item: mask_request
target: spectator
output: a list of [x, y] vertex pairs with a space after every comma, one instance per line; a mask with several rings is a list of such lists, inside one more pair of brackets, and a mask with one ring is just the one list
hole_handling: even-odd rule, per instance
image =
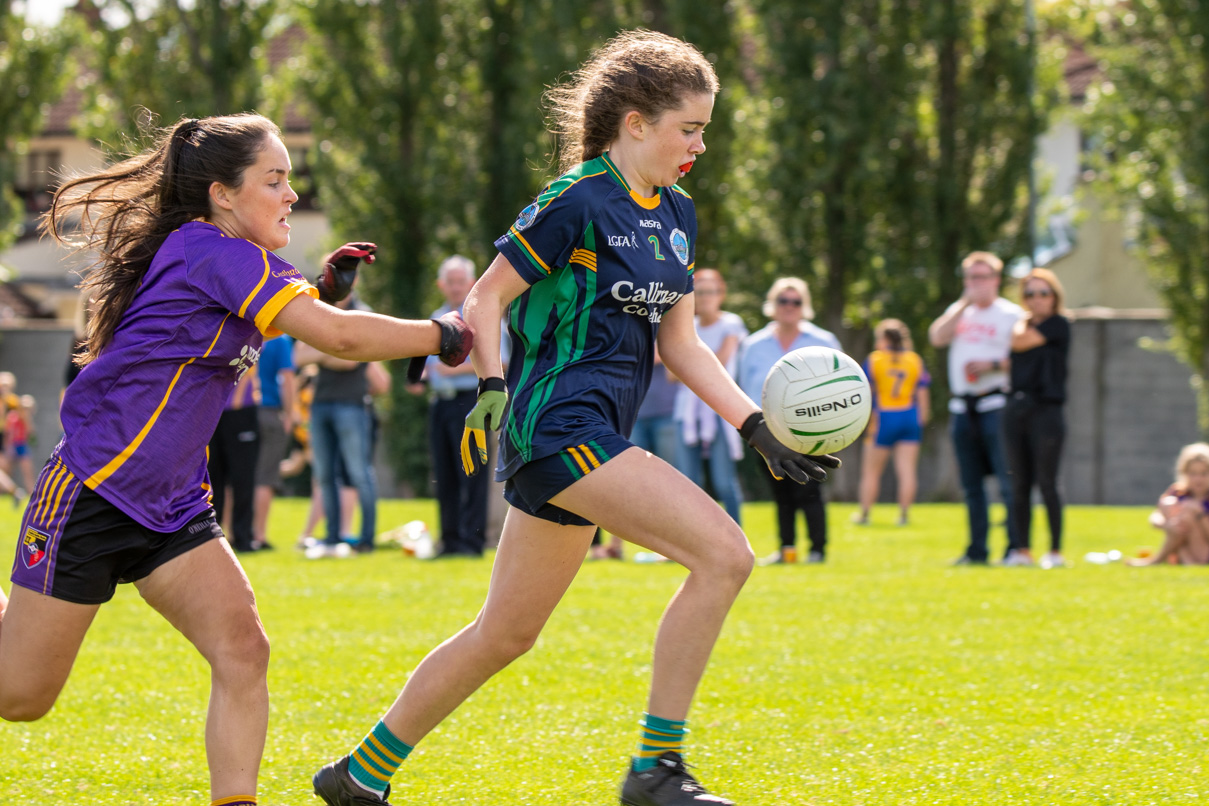
[[1201, 442], [1188, 445], [1181, 450], [1176, 463], [1175, 481], [1159, 498], [1156, 509], [1150, 516], [1150, 524], [1164, 531], [1164, 540], [1158, 551], [1147, 557], [1134, 558], [1128, 561], [1131, 566], [1146, 566], [1167, 563], [1187, 565], [1209, 565], [1209, 444]]
[[913, 349], [913, 343], [906, 325], [898, 319], [885, 319], [874, 328], [875, 350], [866, 359], [865, 370], [873, 390], [874, 414], [867, 431], [862, 454], [862, 469], [859, 495], [860, 509], [853, 519], [856, 524], [868, 524], [871, 509], [877, 498], [881, 479], [889, 458], [893, 455], [898, 487], [899, 525], [908, 524], [909, 509], [915, 499], [917, 490], [917, 469], [923, 428], [930, 419], [930, 376], [920, 356]]
[[[710, 482], [715, 495], [720, 498], [726, 511], [737, 523], [741, 523], [742, 494], [735, 465], [743, 456], [743, 442], [735, 429], [726, 427], [720, 416], [689, 389], [681, 385], [677, 391], [675, 415], [678, 427], [676, 467], [698, 486], [704, 487], [703, 465], [708, 461]], [[694, 293], [696, 304], [695, 322], [698, 336], [713, 351], [729, 374], [735, 376], [739, 344], [749, 334], [740, 316], [721, 309], [726, 295], [726, 285], [721, 273], [713, 269], [700, 269], [695, 272]]]
[[240, 554], [255, 551], [253, 531], [253, 504], [255, 473], [259, 450], [259, 432], [257, 418], [257, 394], [255, 374], [245, 372], [233, 389], [209, 443], [207, 455], [207, 467], [210, 478], [212, 502], [220, 523], [226, 523], [227, 512], [230, 518], [228, 533], [234, 550]]
[[[369, 364], [328, 355], [299, 340], [295, 345], [295, 365], [318, 364], [311, 411], [310, 437], [313, 454], [312, 473], [322, 493], [326, 533], [324, 544], [327, 556], [342, 556], [347, 550], [341, 550], [341, 506], [336, 468], [337, 455], [342, 462], [352, 486], [357, 489], [361, 512], [360, 538], [354, 548], [359, 554], [373, 551], [376, 531], [376, 480], [371, 458], [373, 424], [368, 373]], [[336, 306], [346, 309], [365, 308], [351, 295]]]
[[1050, 549], [1039, 562], [1045, 569], [1065, 566], [1062, 554], [1063, 508], [1058, 486], [1058, 471], [1066, 432], [1064, 414], [1071, 329], [1069, 321], [1064, 315], [1064, 291], [1056, 275], [1047, 269], [1037, 268], [1023, 279], [1021, 295], [1028, 313], [1014, 325], [1011, 338], [1010, 393], [1003, 417], [1003, 436], [1012, 483], [1012, 506], [1009, 512], [1017, 542], [1004, 564], [1028, 567], [1033, 564], [1031, 545], [1032, 487], [1038, 486], [1046, 511], [1050, 534]]
[[[296, 373], [296, 389], [290, 453], [279, 465], [282, 478], [292, 478], [307, 473], [310, 505], [296, 548], [304, 550], [316, 558], [329, 555], [324, 539], [313, 537], [319, 526], [324, 523], [323, 493], [312, 470], [313, 458], [310, 441], [310, 413], [315, 381], [319, 368], [315, 363], [299, 367]], [[335, 474], [340, 492], [340, 501], [342, 542], [348, 543], [354, 511], [358, 502], [357, 490], [350, 486], [337, 453]]]
[[[738, 384], [755, 401], [761, 400], [764, 380], [774, 364], [787, 353], [806, 346], [824, 346], [839, 350], [841, 345], [834, 334], [812, 323], [814, 312], [807, 284], [796, 276], [776, 279], [768, 292], [763, 307], [763, 314], [772, 320], [768, 325], [745, 338], [740, 346], [738, 362]], [[804, 484], [798, 484], [787, 478], [778, 479], [768, 475], [776, 506], [780, 548], [760, 562], [765, 565], [796, 562], [796, 520], [798, 511], [803, 512], [810, 549], [805, 561], [812, 564], [825, 562], [827, 545], [827, 529], [825, 504], [820, 483], [813, 479]]]
[[[929, 328], [930, 342], [937, 348], [949, 347], [948, 361], [950, 428], [966, 503], [969, 537], [967, 550], [956, 560], [955, 565], [985, 565], [988, 561], [989, 513], [983, 478], [991, 472], [997, 477], [1004, 506], [1010, 513], [1012, 496], [1002, 438], [1002, 413], [1006, 400], [1011, 332], [1024, 311], [1017, 305], [999, 296], [1003, 262], [990, 252], [973, 252], [962, 261], [963, 293]], [[1006, 560], [1017, 543], [1012, 520], [1009, 516]]]
[[9, 455], [11, 465], [20, 476], [24, 488], [18, 488], [14, 493], [15, 499], [20, 499], [26, 491], [32, 490], [34, 485], [34, 473], [30, 448], [30, 443], [34, 435], [34, 418], [36, 407], [36, 402], [33, 396], [28, 394], [17, 397], [17, 406], [8, 410], [5, 417], [5, 450]]
[[[437, 362], [426, 362], [424, 373], [430, 392], [429, 417], [429, 445], [440, 524], [440, 548], [436, 557], [482, 556], [486, 545], [489, 481], [488, 474], [466, 475], [461, 469], [460, 446], [465, 420], [477, 400], [477, 376], [469, 362], [453, 369]], [[456, 254], [443, 261], [438, 270], [436, 283], [446, 302], [431, 315], [435, 318], [452, 311], [459, 312], [476, 278], [476, 268], [469, 258]], [[409, 388], [414, 394], [423, 391], [423, 385], [416, 384]]]
[[[0, 419], [0, 423], [7, 423], [7, 413], [16, 410], [20, 407], [19, 397], [16, 393], [17, 381], [16, 376], [11, 371], [0, 371]], [[4, 428], [0, 425], [0, 468], [6, 475], [12, 473], [11, 453], [7, 448], [7, 441]]]
[[281, 482], [281, 462], [286, 458], [292, 429], [296, 382], [293, 360], [293, 341], [291, 337], [283, 335], [264, 342], [257, 368], [257, 377], [260, 388], [260, 404], [257, 410], [259, 441], [258, 459], [256, 464], [252, 530], [254, 548], [272, 548], [268, 533], [268, 520], [273, 498]]

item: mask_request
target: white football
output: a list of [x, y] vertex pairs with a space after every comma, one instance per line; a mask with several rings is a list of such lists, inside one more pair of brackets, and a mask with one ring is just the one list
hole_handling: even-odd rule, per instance
[[772, 368], [766, 377], [762, 392], [762, 408], [765, 421], [773, 435], [785, 445], [801, 453], [816, 455], [839, 451], [857, 440], [865, 428], [871, 413], [873, 395], [860, 363], [844, 353], [828, 347], [814, 346], [797, 349], [783, 356]]

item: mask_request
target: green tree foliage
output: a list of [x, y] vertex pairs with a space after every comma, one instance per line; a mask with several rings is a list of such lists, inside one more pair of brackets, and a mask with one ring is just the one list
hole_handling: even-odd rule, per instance
[[766, 200], [782, 211], [764, 278], [795, 272], [811, 282], [823, 325], [844, 334], [885, 316], [904, 318], [917, 333], [960, 288], [955, 268], [964, 253], [976, 248], [996, 248], [1008, 258], [1028, 251], [1027, 188], [1034, 141], [1043, 124], [1042, 100], [1033, 90], [1034, 45], [1021, 4], [1007, 0], [910, 2], [832, 0], [811, 5], [808, 12], [794, 4], [754, 1], [768, 47], [759, 65], [770, 99]]
[[1108, 201], [1131, 220], [1135, 243], [1171, 313], [1174, 351], [1193, 371], [1198, 381], [1202, 432], [1209, 435], [1209, 325], [1209, 112], [1209, 4], [1201, 0], [1136, 0], [1126, 3], [1103, 0], [1089, 4], [1080, 20], [1092, 54], [1098, 58], [1105, 79], [1089, 88], [1085, 109], [1097, 180]]
[[93, 16], [82, 57], [86, 69], [96, 79], [87, 83], [86, 106], [79, 133], [96, 139], [114, 151], [126, 150], [128, 141], [139, 141], [139, 126], [145, 123], [144, 108], [159, 125], [168, 125], [181, 118], [260, 111], [272, 117], [274, 110], [265, 108], [264, 78], [267, 71], [266, 43], [276, 6], [274, 0], [159, 0], [153, 4], [134, 0], [102, 0], [96, 4], [102, 12]]
[[0, 100], [0, 252], [8, 248], [19, 234], [24, 218], [20, 201], [12, 190], [17, 170], [28, 140], [39, 132], [48, 105], [58, 98], [65, 84], [64, 55], [68, 35], [65, 28], [54, 31], [42, 30], [27, 23], [23, 17], [13, 12], [10, 0], [0, 0]]

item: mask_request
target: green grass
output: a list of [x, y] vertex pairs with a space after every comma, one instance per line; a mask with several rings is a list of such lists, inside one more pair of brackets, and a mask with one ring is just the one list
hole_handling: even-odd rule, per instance
[[[745, 806], [780, 804], [1195, 804], [1209, 797], [1206, 569], [1077, 565], [1065, 570], [949, 568], [965, 542], [964, 512], [956, 505], [919, 505], [910, 528], [894, 528], [892, 508], [880, 508], [871, 527], [849, 525], [850, 505], [831, 504], [831, 553], [827, 565], [757, 568], [732, 613], [691, 715], [688, 757], [711, 788]], [[588, 562], [534, 650], [492, 681], [422, 743], [396, 779], [395, 804], [616, 804], [615, 788], [635, 742], [649, 678], [649, 650], [658, 616], [685, 573], [676, 566]], [[273, 524], [278, 551], [245, 558], [273, 646], [271, 723], [261, 778], [261, 804], [314, 805], [308, 779], [319, 765], [347, 751], [377, 720], [422, 655], [474, 616], [486, 591], [491, 561], [457, 560], [424, 564], [392, 550], [341, 561], [307, 562], [290, 549], [304, 514], [302, 501], [279, 501]], [[129, 585], [101, 610], [63, 694], [50, 716], [32, 724], [0, 724], [0, 803], [97, 804], [207, 804], [202, 730], [208, 671], [191, 647], [143, 604]], [[1142, 508], [1069, 508], [1067, 557], [1116, 547], [1128, 554], [1155, 541]], [[384, 501], [379, 516], [385, 528], [416, 518], [435, 521], [432, 501]], [[758, 555], [774, 549], [771, 504], [753, 504], [744, 513]], [[2, 513], [0, 549], [11, 557], [18, 513]]]

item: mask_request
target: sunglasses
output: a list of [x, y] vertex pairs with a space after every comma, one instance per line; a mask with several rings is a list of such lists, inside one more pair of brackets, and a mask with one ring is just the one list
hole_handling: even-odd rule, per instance
[[1041, 289], [1039, 290], [1028, 290], [1024, 291], [1023, 296], [1024, 299], [1031, 299], [1036, 297], [1043, 298], [1049, 298], [1053, 293], [1047, 289]]
[[796, 307], [802, 307], [802, 300], [797, 298], [778, 297], [775, 301], [779, 305], [784, 305]]

